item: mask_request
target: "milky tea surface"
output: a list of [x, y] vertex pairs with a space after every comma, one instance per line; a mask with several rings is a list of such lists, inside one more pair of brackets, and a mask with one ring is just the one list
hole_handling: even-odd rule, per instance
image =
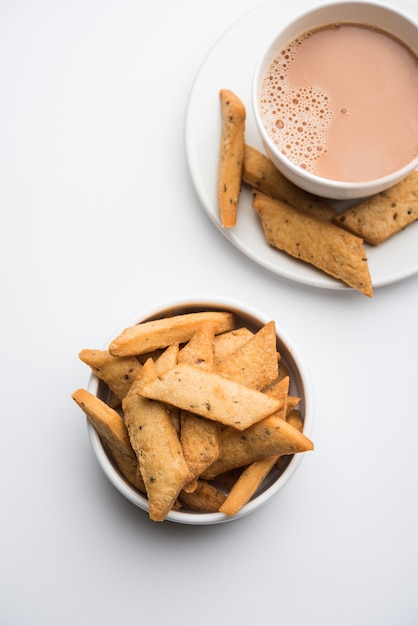
[[388, 34], [370, 27], [343, 23], [333, 25], [304, 34], [292, 42], [276, 56], [266, 72], [260, 94], [262, 120], [270, 136], [286, 157], [301, 167], [321, 177], [347, 182], [365, 181], [382, 177], [404, 166], [418, 154], [418, 60], [410, 50]]

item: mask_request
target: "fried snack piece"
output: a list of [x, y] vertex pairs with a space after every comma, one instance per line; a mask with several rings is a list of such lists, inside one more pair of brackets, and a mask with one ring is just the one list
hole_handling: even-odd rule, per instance
[[207, 372], [197, 367], [184, 363], [179, 364], [150, 383], [144, 385], [140, 390], [141, 395], [148, 398], [166, 402], [228, 426], [233, 426], [239, 430], [243, 430], [275, 412], [281, 407], [280, 401], [270, 397], [263, 393], [226, 378], [215, 372]]
[[215, 364], [217, 366], [229, 355], [249, 340], [254, 334], [251, 330], [245, 327], [240, 327], [240, 328], [217, 335], [214, 340], [214, 346]]
[[236, 226], [238, 203], [241, 187], [241, 178], [244, 155], [246, 109], [240, 99], [231, 91], [222, 88], [220, 92], [221, 112], [221, 137], [218, 168], [217, 193], [218, 204], [222, 226], [226, 228], [230, 228]]
[[176, 407], [174, 407], [170, 405], [166, 405], [166, 408], [170, 417], [170, 419], [177, 434], [180, 439], [180, 410]]
[[259, 461], [255, 461], [246, 468], [231, 489], [225, 500], [218, 510], [229, 516], [235, 515], [251, 498], [274, 466], [278, 459], [278, 455], [272, 455]]
[[[286, 421], [300, 432], [302, 432], [303, 428], [303, 421], [300, 414], [300, 411], [290, 407], [288, 402]], [[283, 455], [278, 458], [276, 465], [277, 470], [281, 470], [285, 468], [289, 460], [289, 455]]]
[[118, 400], [122, 400], [124, 398], [142, 366], [134, 356], [128, 357], [114, 357], [106, 350], [100, 350], [82, 349], [79, 354], [79, 359], [89, 366], [94, 374], [100, 379], [106, 383]]
[[137, 476], [137, 469], [138, 465], [137, 458], [132, 448], [125, 423], [117, 411], [113, 409], [100, 399], [86, 390], [79, 389], [72, 394], [72, 397], [85, 414], [108, 449], [116, 465], [121, 473], [131, 485], [143, 493], [145, 493], [145, 487], [142, 478]]
[[161, 403], [148, 400], [138, 394], [138, 390], [143, 384], [157, 377], [157, 370], [151, 357], [144, 365], [142, 370], [124, 400], [122, 405], [131, 443], [139, 462], [140, 471], [145, 485], [148, 500], [150, 520], [163, 521], [171, 510], [181, 490], [189, 479], [189, 470], [184, 458], [180, 442], [166, 407]]
[[303, 426], [303, 422], [299, 411], [295, 409], [293, 409], [287, 414], [286, 419], [286, 421], [299, 431], [302, 432]]
[[234, 329], [234, 314], [226, 312], [209, 312], [205, 311], [178, 315], [141, 323], [127, 328], [109, 344], [109, 352], [115, 356], [134, 356], [154, 351], [160, 348], [165, 348], [174, 343], [182, 343], [190, 340], [203, 321], [213, 321], [217, 323], [216, 334]]
[[155, 360], [155, 365], [158, 376], [176, 365], [178, 361], [179, 353], [179, 343], [173, 343], [164, 350]]
[[279, 380], [287, 376], [289, 376], [289, 371], [286, 365], [281, 361], [279, 361], [279, 373], [278, 378]]
[[242, 177], [243, 181], [252, 187], [276, 199], [284, 201], [298, 209], [325, 220], [331, 220], [337, 215], [337, 211], [333, 207], [323, 200], [299, 188], [290, 181], [278, 170], [267, 156], [251, 146], [246, 144], [245, 146], [243, 172]]
[[[176, 365], [178, 361], [179, 349], [179, 343], [172, 344], [163, 351], [157, 356], [153, 352], [153, 356], [147, 358], [153, 358], [157, 374], [159, 375], [170, 369]], [[170, 405], [166, 405], [166, 408], [174, 428], [178, 436], [180, 435], [180, 412], [177, 408]]]
[[202, 323], [188, 342], [182, 349], [179, 354], [178, 363], [189, 363], [207, 371], [213, 371], [215, 368], [214, 343], [214, 339], [216, 332], [216, 323], [212, 321]]
[[279, 380], [271, 387], [265, 393], [271, 397], [276, 398], [282, 403], [282, 407], [278, 410], [276, 414], [283, 419], [286, 419], [289, 387], [290, 385], [290, 380], [289, 376], [285, 376], [285, 377]]
[[[192, 492], [197, 487], [197, 478], [201, 472], [218, 459], [220, 455], [220, 423], [207, 419], [189, 411], [180, 411], [180, 439], [183, 450], [184, 457], [189, 468], [191, 478], [191, 482], [184, 487], [184, 491]], [[188, 363], [206, 371], [213, 371], [215, 367], [214, 356], [214, 335], [216, 328], [213, 322], [204, 322], [180, 352], [179, 363]]]
[[184, 487], [184, 490], [191, 492], [197, 487], [196, 479], [202, 472], [219, 458], [221, 453], [220, 442], [221, 430], [220, 423], [216, 422], [187, 411], [180, 411], [180, 441], [182, 446], [184, 457], [189, 468], [190, 478], [190, 483]]
[[275, 326], [275, 322], [271, 321], [266, 324], [250, 339], [234, 352], [218, 364], [217, 373], [251, 388], [260, 390], [271, 384], [278, 376], [278, 364], [277, 341]]
[[221, 433], [221, 444], [222, 454], [220, 459], [202, 473], [201, 478], [209, 480], [231, 469], [242, 467], [268, 456], [275, 455], [293, 454], [313, 450], [313, 444], [308, 437], [301, 433], [276, 414], [264, 419], [250, 427], [242, 433], [233, 428], [224, 429]]
[[352, 287], [369, 297], [373, 296], [373, 289], [368, 267], [367, 258], [362, 239], [342, 229], [337, 226], [301, 212], [281, 201], [273, 199], [259, 192], [254, 192], [253, 207], [259, 215], [266, 239], [268, 243], [294, 257], [312, 265]]
[[180, 502], [188, 508], [192, 510], [203, 512], [217, 512], [222, 504], [225, 500], [225, 494], [213, 485], [203, 480], [198, 480], [196, 488], [191, 494], [184, 491], [180, 493], [179, 498]]
[[418, 219], [418, 171], [415, 170], [404, 179], [390, 188], [369, 198], [336, 216], [333, 223], [362, 238], [371, 245], [378, 245]]
[[[251, 498], [260, 486], [263, 481], [277, 462], [280, 456], [275, 454], [254, 462], [247, 466], [231, 489], [224, 503], [220, 508], [220, 512], [230, 516], [235, 515]], [[277, 416], [282, 419], [286, 419], [287, 405], [287, 397], [290, 381], [289, 377], [286, 377], [273, 386], [268, 393], [275, 397], [283, 400], [283, 408], [277, 412]]]
[[286, 415], [286, 419], [299, 403], [301, 399], [300, 397], [289, 395], [287, 398]]

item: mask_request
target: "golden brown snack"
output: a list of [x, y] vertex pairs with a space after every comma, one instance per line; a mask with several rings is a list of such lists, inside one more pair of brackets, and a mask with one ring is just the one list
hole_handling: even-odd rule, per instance
[[282, 419], [286, 419], [288, 399], [288, 395], [290, 383], [290, 379], [288, 375], [278, 381], [265, 392], [271, 397], [277, 398], [282, 404], [282, 407], [277, 411], [276, 415]]
[[225, 494], [207, 481], [199, 480], [195, 489], [191, 494], [184, 491], [180, 493], [179, 498], [180, 502], [188, 508], [192, 510], [203, 512], [217, 512], [225, 499]]
[[214, 372], [207, 372], [197, 367], [181, 362], [177, 366], [141, 388], [140, 392], [144, 397], [169, 403], [181, 409], [191, 411], [197, 414], [228, 426], [233, 426], [239, 430], [243, 430], [275, 412], [281, 407], [281, 402], [262, 393], [226, 378]]
[[276, 414], [268, 417], [248, 428], [245, 432], [240, 432], [233, 428], [227, 428], [221, 432], [221, 447], [222, 451], [221, 458], [206, 470], [201, 477], [207, 480], [213, 479], [218, 475], [235, 468], [245, 466], [255, 461], [273, 455], [292, 454], [313, 450], [313, 444], [308, 437], [294, 428]]
[[378, 245], [385, 241], [418, 219], [418, 171], [414, 171], [404, 179], [392, 187], [369, 198], [336, 216], [334, 222], [348, 231], [362, 238], [369, 244]]
[[217, 323], [216, 333], [220, 333], [234, 329], [234, 317], [232, 313], [224, 312], [196, 312], [141, 323], [127, 328], [109, 344], [109, 352], [115, 356], [134, 356], [154, 351], [160, 348], [167, 348], [170, 344], [188, 342], [203, 321], [213, 321]]
[[[260, 484], [273, 466], [280, 467], [281, 461], [289, 458], [289, 455], [273, 455], [249, 465], [241, 482], [231, 500], [231, 503], [227, 505], [227, 510], [231, 511], [239, 505], [240, 499], [243, 499], [242, 506], [249, 500]], [[290, 384], [289, 374], [281, 378], [265, 392], [283, 401], [283, 407], [275, 414], [279, 417], [287, 421], [287, 416], [291, 411], [291, 407], [299, 402], [300, 399], [288, 395]], [[301, 427], [298, 431], [303, 432]], [[282, 462], [283, 467], [286, 462]], [[292, 422], [288, 422], [293, 426]]]
[[[180, 411], [180, 439], [185, 459], [190, 471], [191, 483], [185, 486], [184, 490], [190, 492], [197, 487], [197, 478], [200, 473], [220, 457], [220, 423], [205, 418], [188, 411]], [[215, 367], [214, 356], [214, 339], [216, 327], [213, 322], [204, 322], [181, 351], [179, 355], [179, 363], [188, 363], [206, 371], [213, 371]]]
[[300, 410], [293, 409], [287, 414], [286, 419], [286, 421], [299, 431], [302, 432], [303, 428], [303, 422], [300, 414]]
[[217, 323], [210, 321], [203, 322], [179, 353], [178, 362], [191, 364], [208, 371], [213, 371], [215, 368], [214, 343], [214, 338], [216, 333]]
[[336, 216], [337, 212], [332, 206], [325, 201], [299, 188], [286, 178], [274, 165], [268, 157], [253, 147], [245, 144], [243, 173], [242, 175], [243, 181], [252, 187], [272, 197], [286, 202], [298, 209], [325, 220], [331, 220]]
[[272, 246], [294, 257], [312, 265], [370, 297], [374, 294], [368, 266], [366, 253], [362, 239], [332, 224], [300, 212], [284, 202], [273, 199], [259, 192], [254, 192], [253, 207], [258, 214], [260, 218], [267, 242]]
[[159, 375], [170, 369], [176, 365], [178, 361], [179, 353], [179, 343], [174, 343], [169, 346], [154, 360], [157, 373]]
[[300, 397], [290, 395], [287, 397], [286, 418], [286, 419], [299, 403], [301, 399]]
[[[303, 421], [301, 418], [300, 411], [293, 408], [288, 400], [286, 421], [300, 432], [302, 432], [303, 428]], [[278, 458], [276, 465], [277, 470], [283, 470], [289, 460], [289, 455], [283, 455]]]
[[133, 384], [129, 392], [123, 401], [123, 409], [130, 440], [139, 462], [140, 471], [145, 485], [149, 507], [149, 518], [155, 521], [163, 521], [171, 510], [180, 492], [189, 478], [189, 470], [184, 458], [180, 442], [167, 410], [163, 404], [147, 400], [138, 394], [138, 390], [144, 382], [152, 380], [158, 375], [153, 360], [149, 359], [145, 364], [137, 379]]
[[278, 376], [278, 363], [277, 340], [274, 320], [266, 324], [249, 340], [218, 364], [217, 372], [226, 377], [249, 387], [260, 390], [271, 384]]
[[279, 361], [279, 371], [278, 380], [280, 380], [287, 376], [289, 376], [289, 371], [286, 365], [281, 361]]
[[[152, 357], [147, 358], [153, 358], [157, 374], [159, 375], [170, 369], [176, 365], [178, 361], [179, 349], [178, 343], [171, 344], [171, 345], [160, 353], [158, 357], [154, 352]], [[178, 409], [170, 405], [166, 405], [166, 408], [174, 428], [178, 436], [180, 435], [180, 413]]]
[[[187, 411], [180, 411], [180, 439], [183, 451], [184, 457], [189, 468], [190, 478], [192, 480], [196, 479], [202, 472], [219, 458], [221, 453], [220, 444], [220, 423], [209, 420], [208, 419]], [[190, 487], [184, 488], [191, 491]]]
[[116, 465], [121, 473], [128, 481], [133, 486], [143, 493], [145, 493], [145, 487], [141, 477], [137, 477], [137, 469], [138, 465], [137, 458], [132, 448], [125, 423], [117, 411], [113, 409], [97, 397], [86, 390], [79, 389], [72, 394], [72, 397], [85, 414], [108, 449]]
[[222, 225], [226, 228], [230, 228], [236, 225], [238, 203], [241, 187], [241, 178], [244, 155], [246, 110], [240, 99], [230, 90], [221, 89], [220, 93], [221, 111], [221, 137], [218, 170], [217, 195], [219, 211]]
[[214, 342], [215, 364], [217, 365], [229, 355], [245, 343], [252, 337], [254, 333], [246, 327], [243, 327], [220, 334], [215, 337]]
[[[196, 511], [216, 511], [223, 504], [226, 494], [247, 468], [247, 478], [239, 484], [241, 507], [247, 501], [266, 462], [252, 468], [248, 467], [270, 456], [285, 455], [283, 469], [293, 453], [314, 449], [312, 442], [285, 421], [286, 414], [301, 429], [302, 423], [293, 410], [300, 399], [289, 395], [289, 369], [285, 367], [277, 350], [275, 323], [270, 321], [255, 332], [243, 327], [235, 329], [235, 320], [232, 314], [206, 312], [198, 314], [175, 315], [162, 321], [143, 323], [125, 330], [115, 341], [118, 350], [144, 349], [138, 356], [116, 356], [105, 351], [99, 356], [106, 363], [129, 362], [130, 358], [138, 359], [138, 373], [122, 401], [120, 414], [93, 395], [83, 391], [76, 392], [74, 396], [98, 432], [104, 446], [129, 482], [145, 493], [148, 499], [150, 519], [164, 521], [170, 511], [186, 506]], [[213, 483], [206, 483], [210, 471], [217, 480]], [[114, 395], [111, 391], [107, 398], [108, 404]], [[143, 338], [149, 333], [152, 342]], [[89, 350], [83, 352], [90, 359]]]
[[236, 482], [231, 489], [222, 505], [220, 506], [219, 511], [229, 516], [235, 515], [251, 498], [274, 466], [278, 459], [278, 455], [272, 455], [259, 461], [255, 461], [246, 468], [244, 470]]
[[79, 354], [79, 359], [88, 365], [96, 376], [107, 384], [118, 400], [122, 400], [124, 398], [142, 366], [134, 356], [128, 357], [114, 357], [106, 350], [100, 350], [82, 349]]

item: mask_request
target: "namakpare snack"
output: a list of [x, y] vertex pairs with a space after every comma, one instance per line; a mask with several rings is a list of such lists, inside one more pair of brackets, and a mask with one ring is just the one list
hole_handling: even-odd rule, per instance
[[232, 91], [223, 89], [220, 93], [221, 113], [221, 128], [222, 126], [218, 170], [217, 196], [222, 226], [229, 228], [235, 226], [236, 222], [238, 203], [241, 186], [241, 178], [244, 155], [244, 146], [246, 111], [242, 102]]
[[[299, 398], [290, 394], [290, 379], [287, 367], [281, 362], [274, 321], [265, 324], [256, 332], [236, 323], [234, 313], [205, 311], [171, 316], [128, 327], [111, 342], [107, 351], [93, 351], [107, 367], [101, 367], [88, 350], [81, 350], [80, 357], [107, 386], [108, 398], [99, 398], [82, 388], [73, 393], [73, 397], [98, 433], [118, 470], [133, 487], [146, 494], [150, 519], [162, 522], [171, 510], [218, 511], [234, 516], [255, 493], [272, 468], [283, 470], [290, 455], [313, 450], [313, 443], [302, 431], [303, 422], [294, 422]], [[128, 383], [123, 389], [118, 385], [119, 407], [108, 406], [108, 400], [116, 401], [110, 386], [125, 376]]]
[[253, 207], [258, 214], [268, 243], [294, 257], [311, 264], [368, 296], [372, 296], [373, 290], [363, 240], [335, 225], [298, 210], [284, 202], [273, 199], [259, 192], [254, 192], [253, 199]]
[[346, 210], [333, 218], [334, 223], [354, 234], [362, 238], [369, 244], [376, 246], [382, 243], [418, 219], [418, 171], [414, 171], [404, 179], [392, 187], [373, 196]]

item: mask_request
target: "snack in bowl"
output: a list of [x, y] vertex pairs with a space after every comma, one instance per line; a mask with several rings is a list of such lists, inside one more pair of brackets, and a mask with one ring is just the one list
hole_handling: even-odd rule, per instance
[[[118, 405], [101, 369], [92, 365], [88, 388], [75, 390], [73, 397], [87, 417], [90, 438], [101, 467], [114, 486], [133, 503], [149, 513], [150, 520], [159, 521], [166, 520], [189, 524], [211, 524], [236, 519], [258, 509], [287, 482], [299, 465], [305, 452], [313, 449], [310, 433], [312, 425], [311, 395], [308, 379], [295, 348], [274, 322], [258, 312], [234, 302], [213, 299], [191, 302], [178, 302], [142, 316], [116, 334], [105, 351], [116, 359], [137, 360], [139, 366], [133, 381]], [[111, 351], [120, 352], [122, 344], [126, 356], [112, 355]], [[290, 421], [295, 412], [299, 414], [300, 423]], [[229, 500], [233, 485], [241, 476], [240, 480]], [[79, 357], [85, 362], [86, 351], [82, 350]]]
[[337, 215], [333, 219], [334, 223], [363, 239], [367, 244], [377, 246], [396, 234], [418, 219], [418, 171], [414, 170], [406, 177], [392, 187], [362, 201]]

